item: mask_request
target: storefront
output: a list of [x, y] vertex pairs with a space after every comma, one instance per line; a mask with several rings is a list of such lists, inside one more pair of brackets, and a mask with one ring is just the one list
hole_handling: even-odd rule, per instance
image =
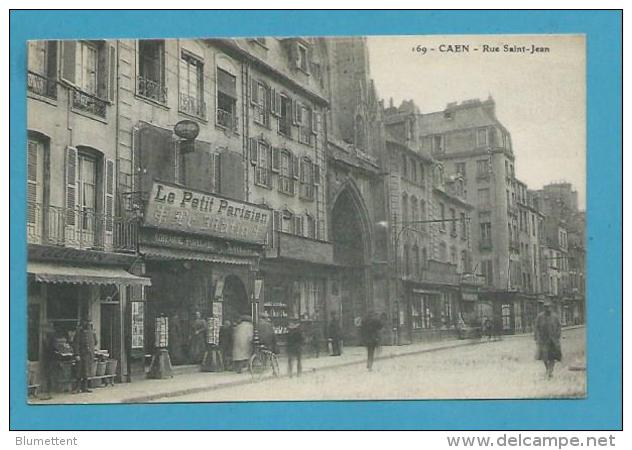
[[261, 302], [261, 313], [265, 313], [272, 321], [281, 349], [284, 345], [289, 319], [296, 319], [300, 321], [306, 337], [305, 351], [317, 353], [324, 351], [326, 339], [326, 326], [331, 317], [331, 313], [335, 313], [338, 321], [342, 318], [342, 308], [340, 283], [336, 274], [336, 269], [333, 265], [333, 250], [330, 243], [277, 231], [275, 245], [261, 264], [261, 270], [264, 286]]
[[[95, 333], [97, 351], [96, 356], [110, 361], [107, 366], [110, 374], [120, 381], [128, 381], [127, 341], [125, 332], [128, 319], [127, 309], [134, 292], [140, 292], [151, 283], [148, 278], [132, 274], [130, 270], [142, 273], [142, 267], [134, 267], [135, 260], [134, 256], [60, 247], [30, 245], [29, 249], [28, 278], [28, 356], [31, 380], [29, 384], [39, 384], [43, 391], [70, 390], [72, 379], [70, 368], [74, 334], [81, 319], [88, 319]], [[94, 365], [94, 376], [106, 374], [96, 372], [97, 368], [105, 370], [106, 365]]]
[[152, 287], [147, 290], [144, 303], [143, 346], [133, 351], [137, 355], [151, 353], [155, 347], [155, 322], [158, 317], [168, 317], [168, 348], [173, 365], [200, 364], [205, 341], [202, 335], [196, 332], [209, 317], [216, 317], [221, 322], [228, 320], [234, 324], [241, 315], [255, 315], [257, 298], [254, 287], [264, 246], [267, 241], [270, 222], [270, 211], [262, 207], [199, 191], [155, 181], [139, 237], [139, 250], [146, 266], [146, 274], [152, 281]]

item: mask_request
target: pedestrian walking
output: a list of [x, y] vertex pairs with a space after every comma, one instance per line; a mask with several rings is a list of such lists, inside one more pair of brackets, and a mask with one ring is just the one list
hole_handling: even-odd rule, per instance
[[76, 331], [73, 340], [73, 348], [76, 364], [77, 389], [81, 392], [92, 392], [89, 388], [89, 382], [88, 378], [92, 375], [92, 368], [95, 348], [96, 346], [96, 335], [93, 329], [91, 321], [84, 316], [81, 321], [79, 326]]
[[267, 312], [264, 312], [261, 316], [257, 327], [259, 340], [262, 345], [269, 350], [277, 354], [277, 348], [276, 335], [274, 331], [274, 327], [271, 321]]
[[487, 337], [487, 341], [491, 341], [493, 333], [494, 326], [492, 320], [486, 316], [485, 316], [483, 320], [483, 325], [484, 333]]
[[341, 347], [340, 343], [341, 339], [341, 331], [339, 322], [337, 316], [335, 312], [331, 312], [327, 330], [328, 336], [328, 340], [331, 344], [331, 356], [341, 356]]
[[195, 318], [191, 328], [190, 343], [190, 356], [192, 364], [199, 364], [202, 360], [206, 344], [206, 337], [207, 325], [205, 320], [201, 316], [200, 312], [196, 311], [194, 316]]
[[536, 318], [534, 337], [536, 341], [537, 349], [536, 359], [543, 361], [546, 370], [546, 374], [549, 379], [553, 377], [555, 361], [561, 361], [561, 346], [560, 342], [561, 332], [561, 325], [558, 317], [551, 309], [551, 301], [544, 302], [544, 309]]
[[238, 324], [234, 327], [233, 336], [233, 349], [232, 353], [233, 363], [233, 368], [237, 373], [241, 373], [244, 367], [248, 366], [248, 361], [253, 351], [252, 347], [254, 330], [251, 317], [248, 315], [241, 315]]
[[233, 328], [231, 323], [229, 320], [225, 320], [223, 325], [220, 329], [219, 336], [219, 347], [221, 351], [222, 355], [224, 370], [231, 370], [232, 368], [233, 335]]
[[297, 370], [297, 376], [301, 376], [302, 370], [302, 363], [301, 359], [302, 355], [302, 346], [304, 342], [304, 337], [302, 328], [299, 321], [297, 319], [293, 319], [288, 325], [287, 342], [288, 364], [288, 374], [290, 378], [293, 376], [293, 361], [296, 360]]
[[360, 331], [363, 342], [367, 349], [367, 370], [372, 371], [375, 353], [376, 348], [379, 346], [379, 342], [380, 332], [384, 325], [378, 317], [376, 313], [370, 312], [362, 322]]

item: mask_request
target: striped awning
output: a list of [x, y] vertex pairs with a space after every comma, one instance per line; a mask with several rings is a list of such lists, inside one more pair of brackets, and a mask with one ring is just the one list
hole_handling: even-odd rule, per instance
[[61, 283], [80, 284], [103, 285], [117, 284], [132, 285], [151, 285], [151, 279], [131, 274], [123, 269], [115, 267], [83, 266], [82, 267], [39, 262], [29, 262], [27, 269], [28, 274], [32, 275], [36, 281], [48, 283]]
[[235, 256], [229, 256], [178, 249], [151, 247], [146, 247], [140, 251], [144, 255], [145, 259], [152, 260], [174, 260], [195, 261], [199, 261], [223, 264], [242, 265], [248, 265], [252, 264], [253, 260], [252, 258], [243, 258]]

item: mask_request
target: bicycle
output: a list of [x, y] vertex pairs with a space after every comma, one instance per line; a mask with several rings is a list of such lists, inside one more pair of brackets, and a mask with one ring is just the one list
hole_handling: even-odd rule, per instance
[[274, 377], [278, 377], [280, 374], [278, 359], [275, 353], [268, 349], [262, 346], [254, 348], [256, 349], [249, 359], [249, 370], [254, 381], [255, 380], [260, 380], [266, 372], [271, 370]]

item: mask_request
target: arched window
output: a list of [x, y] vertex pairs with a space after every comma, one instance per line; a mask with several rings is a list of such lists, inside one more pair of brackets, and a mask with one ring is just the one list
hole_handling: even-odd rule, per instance
[[408, 244], [404, 244], [404, 253], [403, 257], [404, 261], [404, 275], [409, 275], [410, 273], [410, 253]]
[[419, 248], [416, 243], [413, 247], [413, 262], [412, 273], [413, 275], [418, 276], [420, 272], [420, 253]]
[[408, 197], [406, 193], [404, 193], [402, 197], [402, 216], [401, 221], [406, 223], [409, 219], [408, 210]]

